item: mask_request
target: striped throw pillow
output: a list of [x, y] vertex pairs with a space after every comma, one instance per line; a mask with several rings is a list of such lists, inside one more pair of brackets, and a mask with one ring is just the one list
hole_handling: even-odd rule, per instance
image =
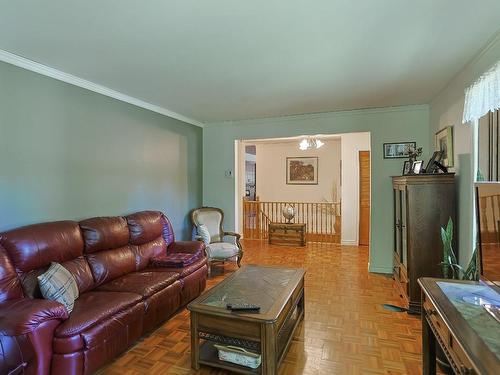
[[204, 224], [200, 224], [197, 228], [198, 235], [199, 235], [205, 244], [205, 245], [209, 245], [211, 241], [211, 237], [209, 231], [208, 232], [208, 227]]
[[55, 262], [52, 262], [48, 270], [44, 273], [38, 276], [38, 281], [41, 292], [45, 299], [56, 301], [64, 305], [69, 313], [73, 310], [74, 302], [79, 297], [78, 287], [75, 279], [69, 271], [60, 264]]

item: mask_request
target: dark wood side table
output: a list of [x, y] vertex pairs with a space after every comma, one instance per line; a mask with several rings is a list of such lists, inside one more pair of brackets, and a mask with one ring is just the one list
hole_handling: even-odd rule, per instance
[[[455, 373], [463, 375], [500, 374], [500, 361], [484, 340], [471, 325], [471, 320], [466, 320], [439, 286], [438, 282], [475, 285], [480, 285], [476, 282], [459, 281], [430, 278], [420, 278], [418, 282], [422, 290], [422, 308], [421, 312], [422, 320], [423, 368], [423, 375], [436, 374], [436, 342], [440, 345]], [[500, 338], [500, 324], [494, 322], [491, 327], [499, 332], [489, 332], [489, 334]]]
[[268, 240], [269, 244], [281, 245], [290, 246], [306, 246], [306, 223], [269, 223], [269, 236]]

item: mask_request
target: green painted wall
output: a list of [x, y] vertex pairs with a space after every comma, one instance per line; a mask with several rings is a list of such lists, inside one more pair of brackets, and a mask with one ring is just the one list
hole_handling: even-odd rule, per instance
[[0, 62], [0, 230], [37, 222], [66, 219], [79, 219], [100, 215], [119, 215], [146, 209], [163, 210], [172, 221], [178, 237], [188, 238], [189, 230], [187, 212], [202, 203], [202, 129], [113, 99], [90, 91]]
[[427, 106], [410, 106], [394, 108], [350, 111], [246, 121], [226, 122], [219, 124], [212, 124], [204, 128], [203, 145], [203, 205], [214, 205], [222, 208], [226, 214], [225, 226], [229, 229], [234, 229], [235, 216], [234, 218], [235, 184], [234, 179], [225, 177], [225, 170], [234, 169], [234, 140], [239, 139], [250, 139], [295, 136], [305, 134], [329, 134], [367, 131], [371, 133], [372, 165], [372, 198], [370, 271], [392, 273], [393, 224], [392, 189], [390, 176], [401, 174], [403, 159], [389, 160], [383, 159], [383, 142], [415, 141], [424, 149], [426, 159], [429, 153], [429, 111]]
[[499, 32], [470, 63], [466, 65], [430, 104], [430, 125], [429, 142], [434, 143], [434, 136], [437, 131], [448, 126], [454, 126], [454, 145], [455, 167], [457, 185], [458, 231], [458, 246], [460, 263], [465, 266], [469, 261], [472, 251], [475, 246], [475, 235], [476, 229], [473, 219], [475, 215], [473, 187], [474, 176], [474, 156], [473, 127], [468, 124], [462, 124], [462, 119], [464, 104], [464, 90], [500, 59], [500, 34]]

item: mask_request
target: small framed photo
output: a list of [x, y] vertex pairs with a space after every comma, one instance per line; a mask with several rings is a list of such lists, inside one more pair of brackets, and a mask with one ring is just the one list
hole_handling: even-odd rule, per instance
[[416, 142], [400, 142], [396, 143], [383, 143], [383, 154], [384, 159], [405, 158], [409, 158], [409, 152], [410, 148], [416, 148]]
[[423, 161], [414, 161], [413, 163], [412, 170], [413, 174], [420, 174], [420, 173], [422, 169]]
[[435, 149], [442, 152], [442, 159], [441, 163], [447, 167], [453, 167], [454, 163], [453, 131], [453, 127], [450, 126], [443, 129], [436, 133], [435, 138]]
[[412, 165], [411, 165], [409, 160], [408, 160], [404, 162], [403, 166], [403, 170], [402, 174], [405, 175], [407, 175], [411, 173], [411, 169]]

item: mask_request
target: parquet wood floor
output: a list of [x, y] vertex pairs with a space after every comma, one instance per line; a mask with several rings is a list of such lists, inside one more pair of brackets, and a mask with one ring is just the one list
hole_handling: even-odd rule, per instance
[[[399, 298], [392, 286], [391, 277], [367, 273], [368, 251], [367, 247], [351, 247], [329, 244], [309, 244], [303, 248], [272, 246], [260, 240], [246, 240], [244, 244], [245, 254], [242, 263], [298, 267], [306, 268], [306, 313], [304, 322], [300, 325], [280, 370], [280, 375], [381, 374], [421, 374], [421, 330], [419, 317], [384, 310], [380, 304], [387, 303], [399, 304]], [[99, 374], [114, 375], [164, 374], [182, 375], [189, 374], [228, 374], [205, 366], [198, 373], [190, 368], [190, 332], [188, 311], [184, 309], [162, 326], [144, 338], [110, 365], [102, 370]], [[214, 276], [208, 281], [208, 288], [216, 284], [237, 268], [234, 264], [225, 264], [224, 273], [218, 268], [213, 269]]]

